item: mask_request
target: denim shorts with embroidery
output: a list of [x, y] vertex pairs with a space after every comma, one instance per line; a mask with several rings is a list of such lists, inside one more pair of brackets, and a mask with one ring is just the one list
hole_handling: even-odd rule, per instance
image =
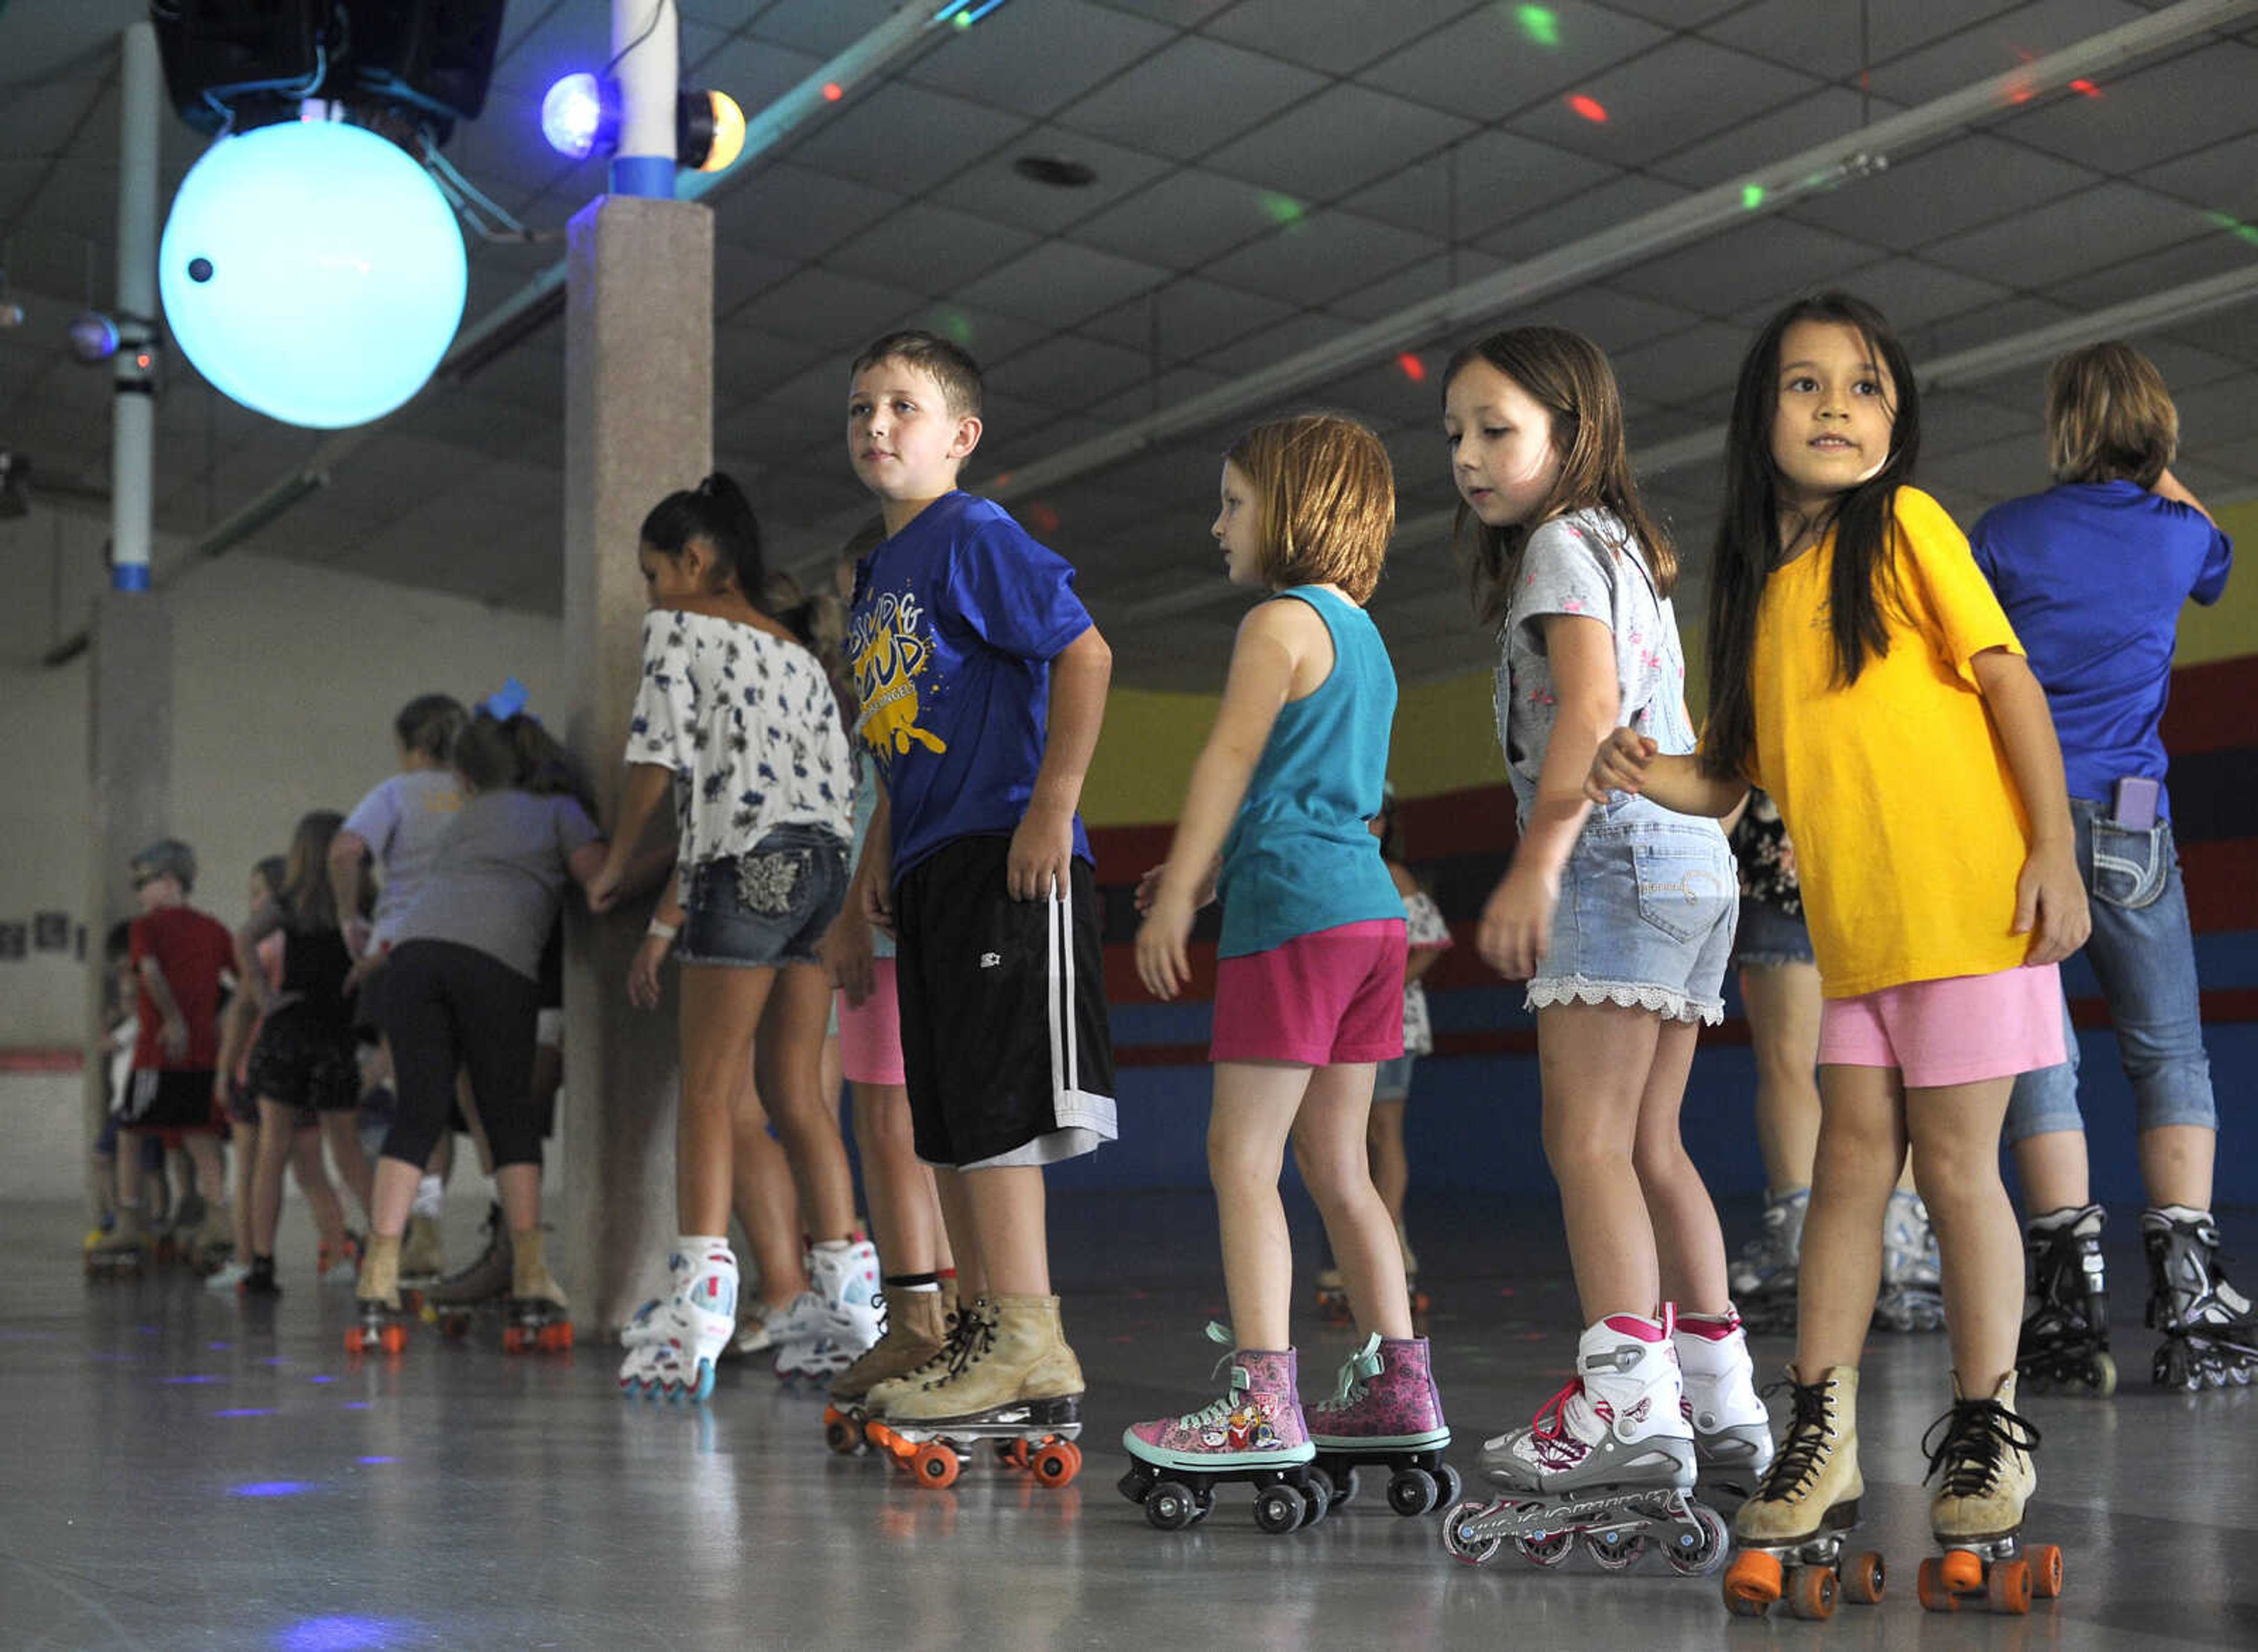
[[1528, 1009], [1573, 1003], [1643, 1008], [1669, 1019], [1715, 1025], [1722, 1019], [1722, 981], [1732, 947], [1739, 904], [1737, 867], [1716, 822], [1675, 814], [1642, 798], [1615, 794], [1615, 800], [1591, 813], [1564, 869], [1546, 952], [1527, 988]]
[[729, 968], [757, 968], [818, 962], [818, 944], [841, 909], [849, 880], [848, 846], [836, 836], [820, 827], [793, 825], [777, 827], [743, 854], [700, 862], [691, 870], [685, 898], [685, 919], [675, 955], [679, 964]]

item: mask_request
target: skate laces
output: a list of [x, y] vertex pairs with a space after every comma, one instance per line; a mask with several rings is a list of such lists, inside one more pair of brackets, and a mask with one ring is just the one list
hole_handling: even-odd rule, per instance
[[1793, 1413], [1785, 1437], [1757, 1496], [1779, 1501], [1807, 1488], [1816, 1475], [1822, 1450], [1826, 1447], [1833, 1425], [1833, 1398], [1824, 1383], [1803, 1384], [1788, 1379], [1767, 1386], [1759, 1392], [1767, 1399], [1786, 1387], [1792, 1396]]
[[[2006, 1450], [2029, 1452], [2038, 1445], [2041, 1436], [2034, 1425], [1993, 1400], [1961, 1400], [1926, 1433], [1921, 1446], [1928, 1455], [1928, 1470], [1923, 1479], [1935, 1478], [1944, 1468], [1941, 1494], [1952, 1497], [1981, 1496], [1993, 1490]], [[1942, 1433], [1942, 1442], [1932, 1447], [1931, 1440]]]
[[947, 1360], [946, 1377], [952, 1379], [957, 1376], [971, 1363], [992, 1346], [995, 1330], [986, 1315], [974, 1309], [962, 1311], [942, 1351]]
[[1530, 1436], [1536, 1453], [1546, 1468], [1571, 1467], [1580, 1461], [1589, 1446], [1578, 1423], [1597, 1424], [1600, 1420], [1597, 1409], [1586, 1394], [1580, 1375], [1564, 1386], [1536, 1414], [1531, 1422]]
[[1221, 1424], [1238, 1407], [1239, 1396], [1251, 1388], [1251, 1380], [1244, 1368], [1238, 1365], [1234, 1332], [1228, 1327], [1211, 1320], [1203, 1332], [1209, 1340], [1225, 1347], [1226, 1351], [1211, 1368], [1210, 1381], [1228, 1378], [1224, 1395], [1196, 1411], [1178, 1416], [1175, 1426], [1184, 1429], [1195, 1429]]
[[1374, 1332], [1359, 1350], [1353, 1351], [1339, 1369], [1335, 1393], [1331, 1400], [1321, 1401], [1313, 1409], [1326, 1411], [1345, 1411], [1366, 1398], [1371, 1379], [1381, 1373], [1384, 1365], [1378, 1353], [1380, 1336]]

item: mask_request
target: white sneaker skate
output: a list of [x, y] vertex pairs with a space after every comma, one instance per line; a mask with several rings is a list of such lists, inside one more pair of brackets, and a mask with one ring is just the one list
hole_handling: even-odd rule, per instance
[[1682, 1413], [1694, 1431], [1699, 1480], [1743, 1499], [1753, 1494], [1774, 1454], [1767, 1408], [1756, 1393], [1746, 1335], [1737, 1314], [1729, 1309], [1723, 1316], [1681, 1315], [1675, 1319], [1672, 1341], [1680, 1367], [1683, 1387]]
[[735, 1257], [726, 1246], [717, 1246], [695, 1258], [687, 1285], [650, 1315], [638, 1314], [640, 1341], [630, 1348], [619, 1371], [618, 1381], [623, 1395], [701, 1403], [713, 1391], [714, 1363], [734, 1333], [738, 1279]]

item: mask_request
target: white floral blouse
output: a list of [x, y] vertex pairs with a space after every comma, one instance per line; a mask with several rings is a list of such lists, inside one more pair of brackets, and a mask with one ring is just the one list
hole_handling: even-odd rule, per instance
[[[1441, 952], [1454, 945], [1447, 925], [1434, 900], [1424, 891], [1416, 891], [1404, 899], [1408, 949]], [[1404, 989], [1404, 1045], [1407, 1056], [1431, 1055], [1433, 1046], [1428, 1000], [1423, 982], [1413, 981]]]
[[721, 858], [743, 855], [781, 826], [811, 826], [849, 840], [856, 776], [843, 725], [832, 689], [818, 660], [803, 646], [735, 620], [659, 608], [646, 614], [643, 627], [642, 680], [630, 723], [626, 761], [672, 769], [682, 871]]

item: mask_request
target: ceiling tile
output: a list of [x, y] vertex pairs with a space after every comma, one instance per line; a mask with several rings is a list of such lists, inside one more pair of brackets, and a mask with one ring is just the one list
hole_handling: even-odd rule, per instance
[[1360, 85], [1337, 84], [1206, 157], [1203, 165], [1221, 173], [1311, 199], [1334, 198], [1466, 136], [1473, 130], [1469, 123]]
[[[1651, 168], [1660, 176], [1705, 188], [1736, 180], [1817, 146], [1842, 139], [1867, 124], [1865, 103], [1854, 92], [1827, 87], [1796, 96], [1794, 100], [1701, 141], [1657, 157]], [[1871, 118], [1879, 120], [1896, 111], [1895, 106], [1874, 101]]]
[[[1901, 56], [1879, 55], [1872, 77], [1874, 90], [1909, 107], [2014, 70], [2017, 67], [2141, 18], [2145, 9], [2123, 0], [2038, 0], [2037, 4], [2000, 6], [1987, 1], [1974, 7], [1950, 7], [1963, 15], [1951, 32]], [[1970, 19], [1965, 15], [1971, 11], [1991, 14]], [[1885, 16], [1894, 6], [1875, 8]]]
[[1928, 259], [1975, 275], [2012, 271], [2018, 286], [2036, 287], [2067, 279], [2092, 265], [2096, 248], [2107, 248], [2112, 262], [2216, 231], [2193, 209], [2127, 184], [2112, 181], [1966, 232], [1924, 249]]
[[1682, 199], [1692, 191], [1644, 174], [1619, 174], [1604, 182], [1537, 209], [1478, 238], [1481, 248], [1514, 260], [1534, 258], [1570, 242], [1623, 223]]
[[1669, 404], [1686, 402], [1704, 393], [1730, 388], [1750, 338], [1743, 328], [1705, 322], [1684, 331], [1615, 354], [1612, 359], [1618, 384], [1625, 396], [1642, 401]]
[[1162, 362], [1175, 363], [1204, 354], [1232, 340], [1272, 325], [1293, 313], [1293, 307], [1281, 300], [1193, 277], [1177, 279], [1082, 323], [1079, 330], [1142, 353], [1156, 349]]
[[2130, 258], [2105, 268], [2090, 270], [2045, 286], [2046, 294], [2079, 309], [2096, 308], [2149, 296], [2183, 284], [2248, 269], [2254, 261], [2251, 246], [2228, 234], [2199, 234], [2194, 238], [2164, 249]]
[[1175, 261], [1177, 268], [1194, 268], [1275, 228], [1280, 223], [1301, 216], [1304, 203], [1281, 193], [1202, 170], [1187, 167], [1074, 228], [1074, 239], [1125, 255], [1150, 259], [1157, 256]]
[[[898, 7], [898, 0], [770, 0], [752, 21], [752, 30], [758, 38], [776, 41], [827, 59], [846, 49], [885, 21]], [[739, 18], [749, 9], [745, 0], [739, 0]]]
[[1310, 214], [1259, 242], [1206, 265], [1202, 273], [1222, 282], [1305, 305], [1321, 304], [1389, 274], [1417, 260], [1438, 258], [1441, 250], [1438, 244], [1395, 228], [1337, 209]]
[[902, 202], [902, 195], [792, 164], [777, 163], [766, 167], [744, 183], [733, 185], [716, 209], [719, 238], [773, 257], [799, 260], [812, 259], [875, 223]]
[[1850, 82], [1869, 64], [1881, 64], [1982, 19], [1985, 14], [2011, 11], [2024, 0], [1895, 0], [1878, 7], [1865, 0], [1757, 0], [1757, 4], [1739, 5], [1701, 26], [1702, 34], [1729, 46], [1828, 79]]
[[1164, 272], [1152, 266], [1069, 242], [1047, 242], [966, 287], [955, 295], [965, 302], [1054, 326], [1068, 326], [1163, 280]]
[[804, 164], [891, 191], [910, 194], [929, 188], [1027, 130], [1024, 117], [896, 81], [856, 98], [854, 108], [792, 148], [793, 158]]
[[823, 269], [811, 267], [767, 289], [735, 313], [731, 319], [770, 333], [783, 334], [828, 350], [851, 351], [893, 325], [921, 303], [920, 295], [912, 291]]
[[841, 416], [844, 420], [846, 365], [840, 351], [827, 349], [796, 334], [763, 330], [748, 324], [721, 324], [715, 328], [714, 398], [717, 407], [728, 407], [762, 395], [824, 360], [836, 360]]
[[1771, 63], [1691, 37], [1680, 37], [1604, 73], [1579, 78], [1570, 96], [1596, 101], [1604, 118], [1588, 119], [1567, 96], [1551, 98], [1515, 117], [1509, 124], [1524, 135], [1620, 165], [1644, 165], [1676, 152], [1711, 134], [1736, 126], [1815, 90], [1817, 82]]
[[1046, 117], [1164, 46], [1175, 36], [1165, 25], [1084, 0], [1042, 0], [1040, 4], [1020, 5], [961, 40], [948, 42], [911, 64], [907, 75], [918, 82], [1032, 117]]
[[[1917, 329], [1942, 317], [1958, 315], [1998, 302], [2010, 290], [1995, 282], [1983, 280], [1911, 258], [1886, 259], [1842, 276], [1840, 286], [1879, 308], [1908, 343]], [[1760, 326], [1773, 307], [1768, 303], [1736, 310], [1734, 319], [1752, 328]]]
[[1504, 267], [1504, 260], [1474, 249], [1452, 249], [1412, 263], [1390, 274], [1337, 294], [1324, 308], [1357, 322], [1367, 322], [1390, 316], [1457, 287], [1486, 278]]
[[1207, 33], [1330, 74], [1347, 74], [1477, 8], [1473, 0], [1393, 0], [1388, 4], [1373, 4], [1370, 0], [1239, 0], [1208, 25]]
[[2247, 133], [2137, 174], [2133, 181], [2238, 220], [2258, 221], [2258, 133]]
[[1633, 54], [1649, 49], [1667, 38], [1665, 31], [1610, 10], [1563, 1], [1548, 7], [1555, 21], [1559, 44], [1549, 47], [1533, 41], [1505, 5], [1478, 6], [1459, 22], [1426, 36], [1359, 74], [1360, 81], [1484, 122], [1496, 121], [1515, 110], [1555, 98]]
[[1186, 36], [1058, 114], [1061, 124], [1153, 152], [1189, 160], [1262, 122], [1282, 108], [1321, 89], [1324, 80], [1307, 70], [1199, 36]]
[[2014, 116], [1999, 128], [2005, 135], [2098, 169], [2121, 174], [2210, 145], [2217, 138], [2219, 109], [2258, 103], [2258, 50], [2233, 41], [2218, 41], [2120, 75], [2103, 74], [2095, 81], [2096, 95], [2056, 97]]
[[913, 201], [891, 213], [870, 228], [832, 250], [824, 259], [825, 266], [935, 295], [951, 293], [981, 273], [1024, 252], [1037, 238], [1026, 231], [998, 224], [947, 208]]
[[1338, 202], [1361, 215], [1443, 238], [1475, 238], [1508, 219], [1594, 188], [1619, 175], [1617, 167], [1501, 130], [1477, 131], [1439, 157], [1407, 167]]
[[1026, 351], [1001, 366], [987, 369], [986, 382], [997, 392], [1047, 408], [1087, 408], [1146, 379], [1147, 364], [1145, 353], [1073, 335], [1060, 335], [1047, 342], [1040, 351]]
[[1829, 194], [1803, 197], [1791, 209], [1793, 218], [1906, 252], [1971, 228], [2040, 206], [2100, 182], [2095, 173], [1986, 132], [1967, 132], [1892, 164], [1878, 174], [1847, 182]]
[[[940, 187], [931, 198], [988, 219], [1043, 234], [1057, 233], [1099, 213], [1171, 169], [1175, 162], [1049, 124], [1028, 130], [1003, 152], [962, 171]], [[1040, 183], [1017, 174], [1013, 163], [1024, 157], [1064, 160], [1088, 167], [1097, 175], [1087, 187], [1062, 188]]]
[[[749, 115], [757, 113], [810, 76], [824, 60], [815, 54], [785, 46], [773, 40], [739, 34], [721, 41], [700, 62], [684, 61], [682, 85], [726, 92]], [[849, 112], [842, 109], [834, 118], [845, 118]]]

